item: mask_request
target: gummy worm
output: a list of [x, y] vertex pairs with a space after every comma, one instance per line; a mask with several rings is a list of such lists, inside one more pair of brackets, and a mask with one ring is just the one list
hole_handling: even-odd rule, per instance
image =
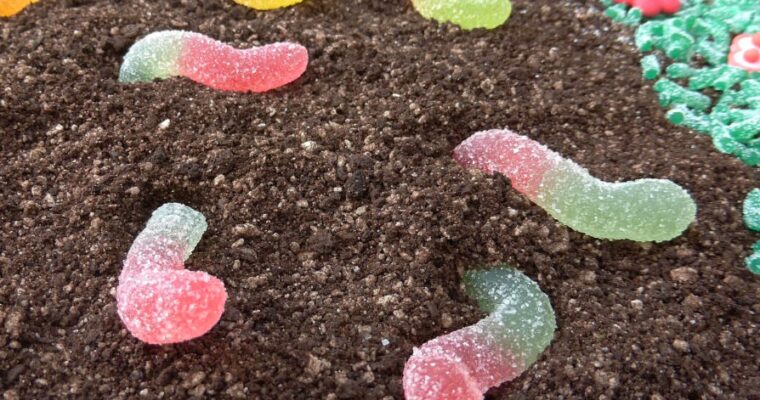
[[162, 31], [150, 34], [134, 44], [125, 56], [120, 72], [119, 81], [125, 83], [150, 82], [157, 78], [164, 79], [173, 76], [182, 76], [215, 89], [244, 92], [248, 91], [263, 92], [280, 87], [297, 79], [305, 72], [308, 62], [308, 50], [299, 44], [283, 42], [244, 50], [237, 49], [198, 33], [182, 31]]
[[205, 272], [184, 270], [184, 262], [191, 254], [207, 227], [204, 216], [191, 208], [178, 203], [167, 203], [154, 211], [145, 228], [136, 238], [129, 251], [117, 286], [117, 304], [118, 314], [132, 335], [145, 342], [152, 344], [164, 344], [181, 342], [201, 336], [210, 330], [219, 320], [223, 312], [227, 295], [223, 282]]
[[233, 0], [237, 3], [249, 7], [260, 10], [269, 10], [286, 7], [302, 2], [304, 0]]
[[0, 17], [5, 17], [12, 16], [18, 13], [31, 4], [35, 3], [40, 0], [4, 0], [0, 2]]
[[614, 239], [628, 239], [638, 241], [662, 241], [669, 240], [681, 234], [696, 217], [696, 205], [686, 190], [669, 180], [655, 179], [641, 179], [629, 182], [608, 183], [591, 176], [588, 171], [535, 141], [507, 130], [491, 130], [477, 133], [467, 139], [454, 150], [454, 159], [464, 166], [477, 168], [487, 172], [499, 172], [510, 179], [513, 187], [525, 195], [562, 223], [576, 230], [597, 238]]
[[442, 23], [450, 21], [455, 24], [466, 30], [477, 28], [482, 28], [493, 29], [503, 24], [510, 17], [512, 6], [510, 0], [411, 0], [415, 8], [424, 18], [433, 19]]
[[485, 271], [471, 271], [465, 274], [464, 282], [468, 293], [478, 301], [481, 309], [491, 314], [475, 324], [436, 338], [415, 349], [404, 367], [403, 385], [406, 400], [479, 400], [489, 388], [514, 379], [533, 364], [552, 340], [556, 327], [555, 316], [548, 297], [535, 282], [517, 270], [505, 266]]

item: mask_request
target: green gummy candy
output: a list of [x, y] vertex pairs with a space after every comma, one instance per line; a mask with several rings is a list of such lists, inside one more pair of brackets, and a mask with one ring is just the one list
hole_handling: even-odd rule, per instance
[[670, 240], [681, 234], [694, 220], [696, 215], [696, 204], [685, 189], [671, 181], [660, 179], [642, 179], [624, 182], [605, 182], [594, 177], [581, 167], [569, 160], [563, 159], [557, 161], [557, 165], [546, 173], [536, 202], [557, 220], [570, 227], [593, 237], [616, 240], [653, 241], [659, 242]]
[[628, 8], [625, 4], [617, 4], [606, 9], [605, 14], [613, 20], [618, 22], [623, 21], [626, 15]]
[[205, 217], [199, 212], [187, 206], [177, 203], [166, 203], [154, 211], [145, 228], [138, 237], [142, 236], [151, 237], [160, 237], [168, 239], [178, 243], [186, 243], [184, 259], [187, 260], [200, 240], [207, 228], [207, 223]]
[[754, 138], [760, 131], [760, 115], [753, 118], [748, 118], [742, 121], [731, 124], [728, 128], [730, 133], [732, 137], [741, 142], [745, 142], [750, 140]]
[[661, 66], [659, 61], [655, 55], [649, 55], [642, 58], [641, 63], [643, 73], [643, 77], [648, 80], [656, 79], [660, 75], [661, 71]]
[[623, 19], [620, 22], [627, 25], [636, 25], [640, 24], [643, 18], [643, 12], [638, 8], [630, 8]]
[[760, 189], [753, 189], [748, 195], [743, 204], [744, 222], [749, 229], [756, 231], [760, 231]]
[[688, 78], [693, 76], [699, 72], [695, 69], [684, 63], [675, 63], [668, 66], [666, 70], [666, 73], [669, 78], [677, 79], [684, 78]]
[[673, 104], [681, 104], [697, 110], [704, 111], [710, 107], [712, 102], [710, 98], [698, 92], [684, 88], [674, 82], [664, 78], [657, 81], [653, 88], [659, 93], [659, 96], [661, 105], [666, 106]]
[[708, 18], [698, 18], [695, 23], [695, 29], [698, 33], [702, 33], [711, 36], [715, 42], [726, 45], [730, 44], [731, 36], [727, 25], [719, 20]]
[[753, 252], [753, 254], [746, 258], [745, 263], [746, 266], [749, 271], [756, 275], [760, 275], [760, 251]]
[[464, 282], [468, 294], [476, 300], [483, 311], [491, 315], [477, 324], [486, 332], [514, 354], [519, 355], [528, 366], [533, 363], [552, 340], [556, 327], [556, 318], [548, 296], [541, 289], [536, 282], [517, 270], [505, 265], [494, 269], [470, 271], [465, 273]]
[[760, 164], [760, 150], [753, 148], [745, 148], [740, 151], [739, 157], [744, 163], [750, 166], [756, 166]]
[[124, 83], [149, 82], [155, 79], [164, 79], [179, 75], [178, 60], [184, 49], [184, 45], [189, 33], [178, 31], [166, 31], [168, 32], [155, 33], [147, 36], [133, 45], [129, 52], [133, 55], [131, 62], [122, 64], [119, 76], [119, 81]]
[[696, 90], [700, 90], [711, 86], [719, 76], [721, 76], [724, 70], [728, 66], [720, 66], [722, 67], [710, 68], [704, 68], [696, 72], [689, 80], [689, 89]]
[[748, 77], [747, 71], [743, 69], [731, 66], [727, 66], [722, 70], [720, 75], [716, 77], [711, 86], [720, 91], [725, 91], [729, 89], [738, 83], [741, 82]]
[[442, 23], [447, 22], [451, 22], [467, 30], [477, 28], [482, 28], [493, 29], [503, 24], [510, 16], [512, 7], [510, 0], [413, 0], [414, 7], [423, 17], [435, 20]]
[[714, 120], [708, 115], [690, 110], [688, 107], [682, 106], [677, 106], [667, 112], [666, 116], [673, 124], [685, 126], [702, 133], [709, 134], [715, 130], [716, 126], [719, 122]]
[[722, 48], [714, 43], [706, 40], [703, 40], [696, 43], [694, 47], [695, 51], [705, 59], [709, 63], [713, 65], [721, 65], [725, 63], [727, 58], [727, 49]]
[[742, 144], [732, 137], [727, 131], [727, 128], [723, 131], [714, 131], [710, 132], [713, 139], [713, 144], [716, 148], [719, 151], [726, 154], [738, 154], [741, 150], [743, 148]]

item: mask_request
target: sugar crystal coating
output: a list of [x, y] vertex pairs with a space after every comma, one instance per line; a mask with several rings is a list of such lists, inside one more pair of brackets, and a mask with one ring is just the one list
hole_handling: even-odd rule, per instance
[[548, 298], [534, 281], [515, 269], [504, 266], [484, 271], [470, 271], [464, 276], [468, 293], [477, 300], [482, 310], [490, 315], [475, 324], [436, 338], [415, 349], [405, 366], [403, 376], [403, 385], [406, 400], [470, 400], [481, 399], [488, 389], [515, 378], [532, 365], [552, 340], [556, 327], [555, 315]]
[[242, 50], [237, 49], [198, 33], [182, 31], [163, 31], [152, 33], [135, 43], [125, 56], [120, 72], [119, 81], [124, 83], [149, 82], [174, 76], [184, 76], [194, 81], [219, 90], [246, 92], [263, 92], [277, 88], [296, 80], [305, 72], [308, 62], [308, 51], [301, 45], [284, 42]]
[[510, 17], [512, 6], [510, 0], [412, 0], [414, 7], [423, 17], [435, 20], [442, 23], [451, 22], [465, 29], [483, 28], [492, 29], [501, 25]]
[[155, 210], [145, 227], [132, 244], [119, 279], [117, 290], [117, 308], [119, 316], [131, 333], [140, 340], [153, 344], [166, 344], [186, 341], [205, 334], [218, 322], [223, 312], [227, 295], [223, 282], [205, 272], [184, 270], [184, 262], [191, 254], [207, 227], [206, 221], [202, 214], [186, 206], [175, 203], [168, 203]]
[[18, 13], [31, 4], [35, 3], [40, 0], [2, 0], [0, 3], [0, 17], [7, 17], [12, 16]]
[[286, 7], [302, 2], [304, 0], [235, 0], [236, 3], [249, 7], [260, 10], [269, 10]]
[[489, 173], [498, 172], [511, 179], [514, 188], [524, 194], [558, 220], [571, 228], [597, 238], [610, 239], [626, 239], [638, 241], [665, 241], [680, 235], [696, 217], [696, 205], [688, 193], [681, 187], [669, 180], [655, 179], [641, 179], [629, 182], [608, 183], [591, 176], [588, 171], [531, 139], [506, 130], [491, 130], [474, 134], [454, 150], [454, 159], [466, 167], [477, 168]]

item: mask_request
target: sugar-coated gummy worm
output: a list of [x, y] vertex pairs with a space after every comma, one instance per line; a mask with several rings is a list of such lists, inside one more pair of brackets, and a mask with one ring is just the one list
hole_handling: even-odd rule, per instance
[[498, 172], [511, 179], [512, 186], [544, 209], [555, 218], [567, 226], [596, 238], [611, 239], [628, 239], [638, 241], [665, 241], [680, 235], [696, 217], [696, 205], [686, 190], [669, 180], [655, 179], [641, 179], [633, 181], [612, 183], [602, 181], [594, 177], [585, 169], [535, 141], [507, 130], [491, 130], [477, 133], [467, 139], [454, 150], [454, 159], [465, 167], [477, 168], [489, 173]]
[[174, 76], [183, 76], [197, 82], [219, 90], [246, 92], [263, 92], [280, 87], [297, 79], [305, 72], [308, 62], [308, 50], [299, 44], [283, 42], [243, 50], [237, 49], [198, 33], [182, 31], [162, 31], [149, 34], [134, 44], [125, 56], [120, 72], [119, 81], [124, 83], [149, 82]]
[[31, 4], [35, 3], [40, 0], [0, 0], [0, 17], [5, 17], [12, 16], [18, 13]]
[[403, 385], [406, 400], [480, 400], [488, 389], [514, 379], [534, 363], [553, 338], [556, 327], [555, 316], [548, 297], [535, 282], [517, 270], [506, 266], [484, 271], [471, 271], [465, 274], [465, 284], [468, 294], [475, 298], [483, 311], [490, 315], [475, 324], [436, 338], [415, 349], [404, 367]]
[[493, 29], [503, 24], [510, 17], [512, 6], [510, 0], [412, 0], [414, 7], [423, 17], [435, 20], [442, 23], [451, 22], [467, 30], [477, 28], [482, 28]]
[[184, 262], [191, 254], [207, 227], [204, 216], [191, 208], [177, 203], [167, 203], [154, 211], [146, 226], [132, 244], [119, 279], [117, 290], [117, 307], [119, 316], [131, 333], [140, 340], [153, 344], [177, 343], [198, 337], [209, 331], [219, 320], [223, 312], [227, 295], [223, 282], [205, 272], [184, 270]]
[[236, 3], [252, 8], [260, 10], [269, 10], [286, 7], [302, 2], [304, 0], [234, 0]]

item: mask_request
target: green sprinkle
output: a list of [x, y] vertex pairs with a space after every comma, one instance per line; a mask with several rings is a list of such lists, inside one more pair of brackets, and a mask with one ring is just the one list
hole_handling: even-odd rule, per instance
[[658, 59], [655, 55], [649, 55], [641, 59], [641, 64], [643, 73], [643, 77], [648, 80], [652, 80], [659, 77], [661, 73], [661, 66]]

